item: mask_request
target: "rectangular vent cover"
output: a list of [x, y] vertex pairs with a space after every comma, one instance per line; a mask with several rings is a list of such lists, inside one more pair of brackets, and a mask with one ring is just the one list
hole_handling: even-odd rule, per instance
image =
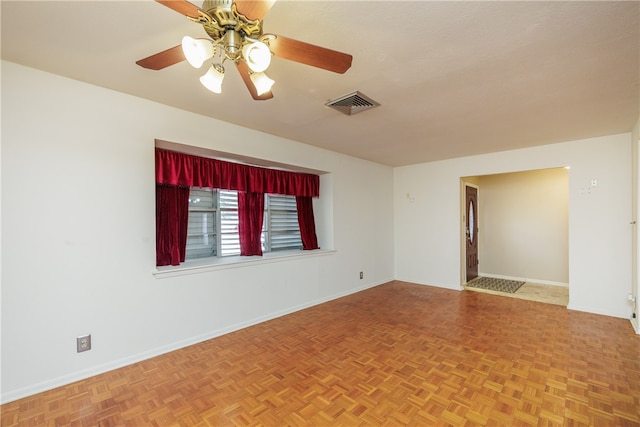
[[325, 105], [335, 109], [347, 115], [353, 115], [366, 110], [379, 106], [380, 104], [358, 91], [354, 92], [328, 102]]

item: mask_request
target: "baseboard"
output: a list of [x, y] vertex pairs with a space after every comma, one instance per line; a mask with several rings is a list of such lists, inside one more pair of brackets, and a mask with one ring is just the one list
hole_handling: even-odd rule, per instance
[[434, 287], [451, 290], [460, 291], [464, 289], [463, 286], [452, 285], [433, 282], [424, 282], [420, 280], [413, 279], [407, 278], [396, 278], [395, 281], [413, 284], [417, 285]]
[[623, 312], [615, 313], [602, 311], [604, 310], [595, 309], [592, 307], [587, 307], [574, 304], [570, 302], [566, 309], [583, 312], [593, 314], [605, 316], [618, 318], [625, 319], [629, 319], [629, 312]]
[[501, 279], [531, 283], [546, 285], [564, 287], [569, 287], [569, 283], [553, 281], [546, 280], [540, 279], [519, 277], [500, 275], [493, 274], [487, 273], [479, 273], [479, 276]]
[[640, 335], [640, 323], [638, 318], [637, 317], [635, 318], [631, 317], [633, 318], [630, 318], [630, 321], [634, 330], [636, 334]]
[[26, 387], [8, 392], [3, 391], [0, 395], [0, 404], [3, 404], [79, 381], [158, 356], [239, 330], [280, 317], [327, 302], [366, 290], [394, 280], [390, 279], [385, 281], [371, 283], [302, 304], [261, 316], [223, 328], [166, 345], [110, 362], [95, 366], [89, 369], [62, 376]]

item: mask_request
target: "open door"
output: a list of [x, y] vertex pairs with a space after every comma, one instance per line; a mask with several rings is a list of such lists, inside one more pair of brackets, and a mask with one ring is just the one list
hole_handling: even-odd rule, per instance
[[478, 276], [478, 217], [477, 213], [478, 189], [469, 185], [465, 185], [465, 214], [466, 220], [465, 224], [466, 242], [466, 281], [468, 282]]

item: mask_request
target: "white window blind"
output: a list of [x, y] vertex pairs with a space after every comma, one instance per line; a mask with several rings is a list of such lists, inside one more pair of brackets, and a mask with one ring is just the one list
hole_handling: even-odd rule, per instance
[[296, 200], [294, 196], [274, 195], [267, 195], [266, 204], [265, 202], [267, 218], [265, 222], [268, 228], [267, 231], [269, 246], [268, 250], [274, 251], [287, 249], [302, 248], [302, 244], [297, 215]]
[[220, 221], [221, 227], [220, 231], [221, 249], [220, 256], [240, 255], [239, 231], [238, 226], [238, 211], [237, 192], [228, 190], [218, 190], [220, 211]]
[[216, 231], [217, 230], [216, 199], [214, 192], [211, 190], [196, 188], [192, 188], [190, 192], [189, 205], [189, 212], [186, 253], [186, 259], [193, 259], [207, 257], [216, 256], [217, 252]]
[[[240, 249], [238, 223], [238, 204], [236, 191], [208, 189], [193, 187], [190, 192], [186, 259], [193, 259], [209, 257], [240, 255]], [[261, 239], [263, 252], [302, 248], [302, 244], [297, 216], [296, 201], [295, 196], [275, 195], [265, 195], [265, 205], [263, 227]]]

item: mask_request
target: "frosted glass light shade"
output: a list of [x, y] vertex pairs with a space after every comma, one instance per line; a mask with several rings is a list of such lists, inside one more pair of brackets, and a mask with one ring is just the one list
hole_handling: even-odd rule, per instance
[[275, 81], [269, 78], [262, 72], [254, 73], [249, 76], [254, 85], [256, 89], [258, 95], [262, 95], [270, 90]]
[[213, 56], [215, 52], [215, 49], [211, 41], [204, 39], [195, 39], [186, 35], [182, 40], [182, 46], [183, 52], [189, 64], [196, 68], [200, 68], [205, 61]]
[[242, 54], [250, 69], [256, 73], [265, 71], [270, 64], [271, 58], [271, 53], [267, 45], [261, 42], [247, 42], [242, 49]]
[[221, 93], [221, 87], [224, 77], [224, 73], [225, 71], [221, 64], [213, 64], [204, 76], [200, 77], [200, 81], [204, 87], [211, 91], [215, 93]]

